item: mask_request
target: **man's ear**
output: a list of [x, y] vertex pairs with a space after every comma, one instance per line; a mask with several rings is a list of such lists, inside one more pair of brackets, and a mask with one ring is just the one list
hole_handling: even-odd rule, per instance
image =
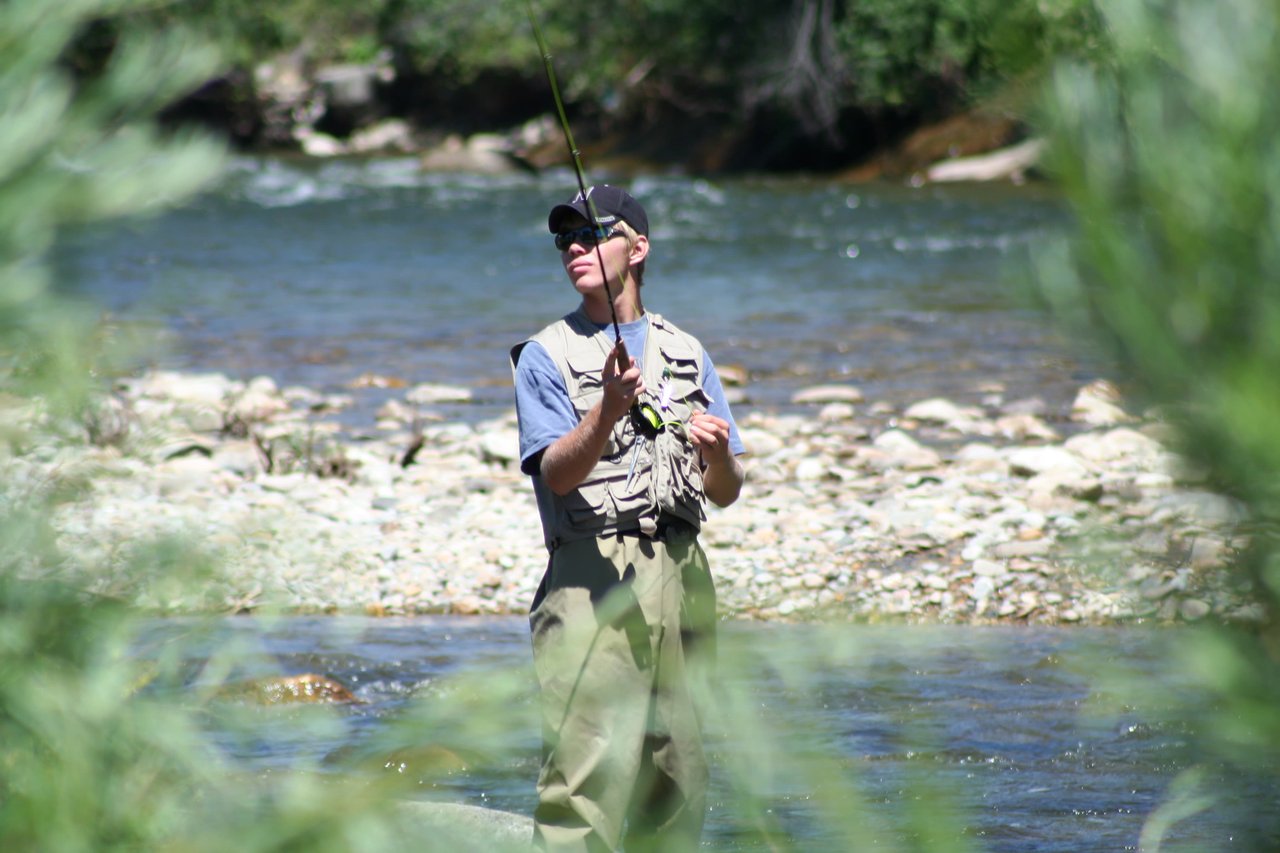
[[643, 261], [647, 257], [649, 250], [649, 242], [646, 235], [638, 234], [630, 249], [629, 258], [630, 265], [635, 265]]

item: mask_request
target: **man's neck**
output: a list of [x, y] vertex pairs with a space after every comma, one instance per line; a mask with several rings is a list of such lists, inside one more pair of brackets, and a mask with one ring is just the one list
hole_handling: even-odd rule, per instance
[[630, 294], [624, 291], [614, 301], [614, 311], [610, 312], [608, 303], [603, 300], [583, 300], [583, 309], [590, 320], [597, 324], [605, 324], [613, 322], [616, 314], [616, 323], [623, 324], [633, 322], [643, 317], [645, 312], [638, 298], [630, 298]]

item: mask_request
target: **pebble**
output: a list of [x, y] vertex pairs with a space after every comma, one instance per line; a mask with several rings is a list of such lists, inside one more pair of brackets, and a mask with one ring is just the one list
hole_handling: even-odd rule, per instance
[[[1241, 507], [1204, 489], [1156, 438], [1161, 428], [1126, 415], [1109, 385], [1092, 386], [1078, 398], [1065, 440], [1040, 419], [1049, 417], [1040, 401], [971, 407], [935, 397], [907, 408], [898, 420], [887, 403], [865, 402], [856, 387], [838, 385], [799, 390], [792, 398], [811, 413], [739, 412], [747, 482], [737, 504], [709, 509], [702, 539], [718, 584], [719, 607], [725, 618], [874, 620], [888, 618], [912, 622], [1108, 623], [1121, 620], [1243, 618], [1256, 611], [1229, 582], [1229, 560], [1240, 544]], [[471, 399], [470, 389], [418, 384], [378, 411], [387, 429], [339, 430], [323, 395], [300, 388], [279, 389], [267, 378], [243, 383], [220, 375], [157, 372], [121, 382], [101, 410], [112, 414], [112, 430], [98, 434], [106, 448], [67, 438], [3, 456], [10, 490], [88, 474], [89, 490], [58, 508], [52, 524], [71, 565], [91, 588], [172, 610], [277, 608], [289, 612], [394, 614], [525, 614], [547, 563], [529, 480], [518, 471], [515, 412], [482, 422], [438, 421], [419, 412], [421, 404]], [[216, 583], [162, 602], [160, 590], [112, 589], [113, 565], [141, 539], [185, 531], [225, 567]], [[32, 409], [0, 412], [6, 421], [49, 417]]]

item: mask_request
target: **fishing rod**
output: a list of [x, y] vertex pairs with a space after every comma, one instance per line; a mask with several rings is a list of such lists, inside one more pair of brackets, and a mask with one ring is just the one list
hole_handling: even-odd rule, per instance
[[608, 275], [601, 248], [601, 230], [595, 205], [588, 192], [579, 150], [576, 145], [561, 96], [550, 52], [537, 22], [532, 0], [526, 0], [527, 14], [544, 64], [545, 70], [557, 110], [563, 134], [575, 173], [581, 196], [585, 202], [597, 259], [601, 272], [615, 336], [615, 346], [621, 358], [619, 369], [624, 371], [629, 364], [629, 357], [621, 336]]

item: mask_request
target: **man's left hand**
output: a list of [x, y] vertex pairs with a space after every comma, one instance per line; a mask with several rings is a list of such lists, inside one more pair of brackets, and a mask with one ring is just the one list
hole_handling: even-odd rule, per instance
[[708, 413], [699, 411], [693, 413], [688, 422], [688, 433], [693, 445], [699, 449], [703, 463], [709, 467], [724, 464], [732, 459], [729, 444], [729, 425], [727, 421]]
[[729, 447], [730, 431], [728, 422], [718, 417], [702, 412], [694, 412], [688, 423], [688, 433], [692, 442], [698, 449], [705, 467], [703, 481], [705, 496], [719, 507], [725, 507], [735, 502], [739, 496], [744, 480], [744, 471]]

